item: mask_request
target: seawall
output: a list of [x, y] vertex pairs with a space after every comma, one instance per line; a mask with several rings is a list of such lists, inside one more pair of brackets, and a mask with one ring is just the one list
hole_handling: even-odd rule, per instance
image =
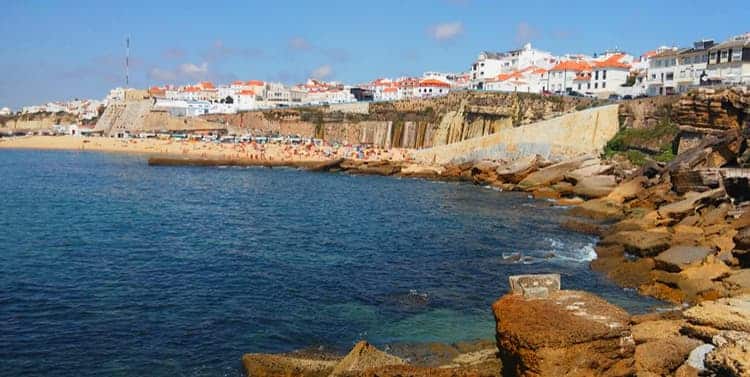
[[515, 159], [526, 156], [538, 154], [550, 160], [563, 159], [591, 153], [597, 154], [617, 132], [619, 128], [617, 105], [609, 105], [564, 115], [559, 117], [520, 127], [499, 129], [496, 133], [451, 144], [434, 147], [415, 152], [414, 156], [417, 161], [429, 164], [445, 164], [451, 162], [457, 163], [485, 159]]

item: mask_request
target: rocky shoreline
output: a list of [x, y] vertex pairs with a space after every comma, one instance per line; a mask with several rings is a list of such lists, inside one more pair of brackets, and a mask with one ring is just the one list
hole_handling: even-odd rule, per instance
[[[480, 161], [431, 167], [407, 162], [338, 160], [305, 167], [311, 170], [469, 182], [508, 191], [524, 191], [536, 198], [547, 199], [559, 205], [570, 206], [571, 219], [563, 225], [569, 229], [598, 236], [597, 257], [591, 264], [592, 270], [602, 273], [622, 286], [637, 289], [639, 293], [680, 305], [675, 310], [635, 316], [589, 293], [555, 289], [537, 298], [515, 290], [492, 305], [497, 324], [497, 349], [484, 349], [486, 369], [448, 362], [430, 367], [394, 365], [390, 362], [348, 371], [346, 375], [332, 370], [311, 374], [304, 368], [282, 373], [252, 371], [257, 356], [242, 358], [249, 375], [317, 375], [417, 376], [436, 375], [466, 376], [500, 375], [500, 362], [504, 376], [585, 376], [600, 375], [623, 376], [750, 376], [750, 222], [750, 147], [747, 139], [750, 128], [750, 93], [745, 89], [728, 89], [718, 92], [703, 90], [686, 96], [676, 105], [675, 118], [680, 128], [680, 154], [670, 163], [649, 162], [638, 168], [620, 160], [586, 156], [559, 162], [546, 161], [539, 155], [513, 161]], [[372, 348], [358, 343], [352, 353]]]

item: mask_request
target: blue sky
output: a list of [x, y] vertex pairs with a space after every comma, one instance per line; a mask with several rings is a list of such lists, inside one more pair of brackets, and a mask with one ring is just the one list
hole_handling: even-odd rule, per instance
[[131, 37], [131, 86], [140, 87], [168, 83], [181, 84], [206, 79], [221, 83], [239, 79], [256, 79], [296, 83], [310, 76], [355, 83], [385, 76], [418, 75], [427, 70], [465, 71], [480, 50], [510, 50], [530, 40], [535, 46], [558, 54], [568, 52], [592, 53], [616, 47], [636, 55], [660, 45], [687, 45], [696, 39], [711, 37], [719, 40], [750, 30], [750, 8], [745, 1], [724, 0], [716, 2], [687, 0], [569, 1], [411, 0], [345, 1], [219, 0], [81, 1], [4, 0], [0, 18], [0, 106], [12, 107], [73, 98], [104, 98], [109, 88], [124, 85], [124, 36]]

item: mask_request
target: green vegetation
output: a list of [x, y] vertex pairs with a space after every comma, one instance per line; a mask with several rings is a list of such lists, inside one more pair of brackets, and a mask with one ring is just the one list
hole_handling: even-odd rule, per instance
[[673, 147], [673, 143], [678, 131], [677, 127], [668, 120], [663, 120], [655, 127], [642, 129], [626, 128], [620, 130], [607, 144], [604, 149], [604, 156], [609, 159], [618, 154], [623, 155], [633, 164], [640, 166], [649, 160], [653, 160], [659, 162], [668, 162], [675, 158]]

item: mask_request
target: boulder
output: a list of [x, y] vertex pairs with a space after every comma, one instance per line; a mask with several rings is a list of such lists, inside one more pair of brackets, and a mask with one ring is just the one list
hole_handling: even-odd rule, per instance
[[716, 347], [713, 345], [704, 343], [691, 351], [686, 362], [686, 364], [694, 369], [699, 372], [702, 372], [706, 370], [704, 362], [707, 353], [711, 352]]
[[585, 156], [574, 159], [557, 163], [532, 173], [519, 182], [519, 186], [525, 189], [537, 186], [554, 184], [562, 180], [566, 174], [580, 167], [585, 162], [594, 158], [590, 156]]
[[683, 314], [690, 323], [698, 325], [709, 326], [721, 330], [729, 330], [750, 332], [750, 295], [743, 295], [731, 298], [724, 298], [713, 301], [705, 301], [684, 311]]
[[436, 166], [413, 164], [402, 166], [400, 173], [402, 176], [420, 178], [433, 178], [441, 176], [445, 170], [442, 167]]
[[405, 364], [405, 361], [395, 356], [386, 353], [379, 350], [365, 341], [359, 341], [353, 348], [333, 369], [330, 376], [345, 376], [356, 372], [360, 372], [368, 369], [380, 367]]
[[245, 354], [242, 358], [242, 362], [245, 373], [248, 377], [274, 377], [278, 376], [301, 377], [326, 377], [332, 372], [336, 361], [311, 359], [279, 355], [259, 354]]
[[664, 217], [684, 217], [690, 213], [694, 212], [699, 203], [705, 200], [719, 198], [726, 195], [724, 189], [718, 188], [719, 189], [710, 190], [702, 193], [690, 192], [685, 194], [682, 200], [669, 204], [663, 206], [658, 209], [660, 215]]
[[733, 271], [727, 278], [723, 279], [723, 282], [730, 285], [731, 288], [738, 289], [746, 289], [750, 290], [750, 269], [740, 269], [742, 270]]
[[646, 181], [646, 178], [642, 176], [637, 177], [622, 183], [613, 189], [607, 197], [607, 199], [620, 203], [630, 200], [634, 198], [643, 190], [643, 186]]
[[644, 372], [650, 372], [662, 376], [670, 374], [683, 364], [692, 350], [701, 345], [701, 342], [684, 336], [674, 336], [663, 339], [656, 340], [638, 345], [635, 350], [635, 369], [639, 376]]
[[619, 244], [624, 246], [625, 251], [642, 257], [649, 256], [654, 256], [670, 247], [671, 241], [671, 234], [664, 229], [659, 228], [643, 231], [623, 231], [606, 236], [601, 242], [606, 245], [609, 244]]
[[733, 238], [734, 243], [735, 243], [737, 248], [748, 250], [750, 249], [750, 227], [746, 227], [738, 230], [737, 234]]
[[633, 349], [628, 326], [628, 314], [622, 309], [586, 292], [562, 290], [549, 295], [548, 299], [526, 299], [522, 295], [508, 294], [493, 304], [493, 310], [496, 320], [497, 338], [504, 375], [529, 376], [574, 376], [620, 374], [625, 376], [628, 372], [628, 360], [632, 357]]
[[498, 167], [495, 172], [499, 180], [504, 182], [516, 184], [524, 179], [530, 174], [539, 169], [539, 166], [543, 158], [539, 155], [532, 155], [511, 162], [505, 165]]
[[[582, 165], [582, 167], [572, 171], [565, 175], [565, 179], [571, 181], [576, 182], [582, 179], [599, 175], [607, 174], [611, 173], [614, 169], [614, 165], [602, 165], [598, 159], [594, 159], [588, 161]], [[589, 164], [589, 161], [594, 163]]]
[[732, 334], [725, 334], [717, 335], [713, 340], [717, 347], [708, 353], [705, 358], [705, 365], [707, 370], [715, 375], [733, 377], [750, 376], [750, 333], [729, 332]]
[[612, 220], [621, 219], [624, 215], [623, 213], [622, 204], [605, 198], [599, 198], [587, 201], [571, 210], [570, 215], [586, 217], [598, 220]]
[[684, 324], [684, 320], [656, 320], [654, 321], [647, 321], [634, 325], [631, 329], [633, 339], [637, 345], [638, 344], [674, 337], [680, 336], [680, 330]]
[[679, 272], [681, 271], [690, 265], [699, 263], [714, 251], [708, 247], [676, 245], [662, 252], [654, 258], [657, 268], [673, 272]]
[[598, 176], [585, 177], [578, 179], [573, 189], [573, 193], [577, 195], [589, 198], [600, 198], [609, 195], [614, 189], [616, 185], [616, 177], [608, 175], [600, 175]]

